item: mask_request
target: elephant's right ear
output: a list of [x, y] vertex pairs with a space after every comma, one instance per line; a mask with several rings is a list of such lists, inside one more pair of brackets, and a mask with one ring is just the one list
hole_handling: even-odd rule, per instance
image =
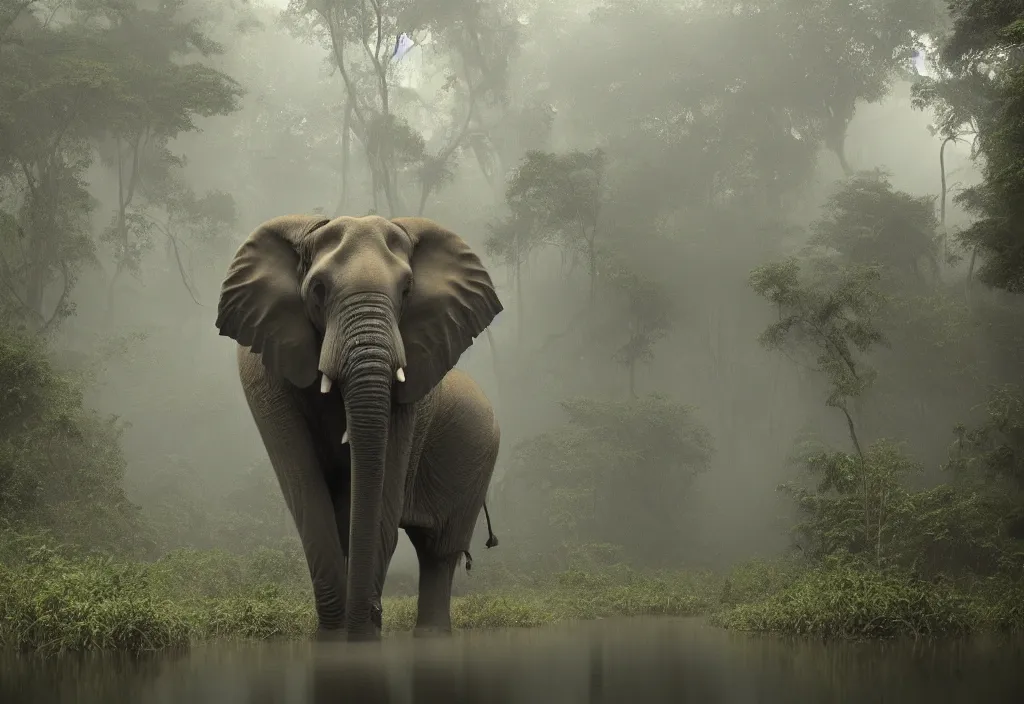
[[301, 388], [311, 386], [317, 379], [318, 356], [316, 332], [308, 317], [300, 293], [298, 244], [311, 232], [329, 221], [321, 217], [305, 216], [283, 216], [266, 221], [251, 234], [236, 252], [222, 285], [216, 323], [220, 333], [261, 355], [263, 363], [271, 373]]

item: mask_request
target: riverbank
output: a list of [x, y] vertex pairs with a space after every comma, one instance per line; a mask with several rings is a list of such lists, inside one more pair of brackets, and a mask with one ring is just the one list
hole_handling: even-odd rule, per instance
[[[621, 567], [569, 570], [545, 577], [528, 579], [475, 566], [473, 591], [453, 599], [453, 626], [458, 629], [531, 627], [555, 622], [640, 615], [707, 616], [710, 623], [729, 629], [841, 638], [958, 635], [987, 630], [1015, 630], [1024, 628], [1024, 585], [1005, 579], [927, 582], [906, 575], [873, 571], [840, 563], [808, 570], [786, 563], [743, 564], [725, 576], [704, 572], [640, 573]], [[296, 556], [268, 549], [246, 557], [219, 552], [178, 551], [150, 564], [100, 557], [77, 557], [39, 546], [21, 558], [0, 563], [0, 647], [46, 653], [100, 650], [148, 651], [219, 639], [305, 638], [314, 630], [315, 618], [304, 568]], [[411, 630], [415, 616], [415, 597], [393, 596], [384, 599], [384, 632]]]

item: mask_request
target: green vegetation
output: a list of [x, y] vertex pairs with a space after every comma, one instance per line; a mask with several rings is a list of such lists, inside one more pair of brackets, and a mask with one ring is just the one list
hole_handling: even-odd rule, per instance
[[60, 541], [75, 542], [83, 538], [89, 546], [130, 552], [135, 547], [133, 537], [140, 529], [139, 509], [126, 498], [122, 485], [126, 464], [120, 445], [122, 426], [117, 418], [104, 418], [83, 405], [83, 379], [59, 372], [50, 361], [43, 339], [4, 326], [0, 328], [0, 516], [14, 528], [53, 530]]
[[[460, 629], [529, 628], [562, 621], [634, 616], [708, 616], [711, 623], [731, 629], [844, 638], [890, 638], [903, 635], [963, 635], [979, 630], [1015, 630], [1024, 627], [1024, 591], [1019, 582], [1000, 577], [961, 582], [922, 579], [904, 571], [883, 570], [835, 558], [812, 569], [790, 562], [756, 562], [740, 565], [724, 576], [706, 572], [641, 572], [622, 566], [572, 568], [538, 579], [504, 578], [453, 599], [453, 627]], [[7, 540], [0, 575], [4, 588], [0, 602], [0, 647], [46, 653], [106, 649], [140, 652], [217, 639], [309, 638], [316, 626], [302, 555], [264, 549], [242, 557], [219, 551], [175, 551], [152, 563], [69, 555], [50, 546], [45, 539], [21, 537]], [[396, 595], [384, 599], [384, 633], [411, 631], [415, 617], [415, 596]]]
[[907, 572], [879, 570], [868, 565], [839, 561], [830, 562], [803, 572], [783, 589], [757, 601], [713, 613], [710, 623], [737, 630], [853, 639], [961, 635], [984, 630], [1019, 630], [1024, 627], [1024, 610], [1021, 606], [1024, 591], [1018, 579], [992, 578], [959, 584], [953, 582], [924, 580]]
[[[104, 557], [77, 557], [49, 546], [44, 538], [8, 538], [0, 575], [4, 588], [0, 605], [0, 646], [49, 652], [111, 648], [135, 651], [183, 646], [193, 641], [223, 638], [250, 638], [301, 637], [311, 635], [316, 623], [302, 555], [264, 549], [243, 557], [219, 551], [175, 551], [149, 564]], [[522, 582], [456, 597], [453, 608], [453, 625], [457, 628], [529, 627], [562, 620], [645, 614], [685, 616], [706, 612], [714, 602], [718, 581], [710, 575], [641, 575], [625, 568], [598, 572], [571, 569], [539, 582]], [[415, 597], [397, 596], [385, 599], [385, 632], [411, 630], [415, 617]]]

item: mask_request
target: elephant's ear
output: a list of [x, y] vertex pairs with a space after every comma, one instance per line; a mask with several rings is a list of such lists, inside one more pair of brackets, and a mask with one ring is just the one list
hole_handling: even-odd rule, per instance
[[407, 362], [405, 382], [395, 384], [398, 403], [411, 403], [420, 399], [454, 367], [462, 354], [503, 308], [489, 275], [479, 258], [458, 235], [425, 218], [409, 217], [392, 220], [410, 236], [413, 247], [411, 261], [413, 276], [412, 288], [404, 305], [399, 327], [404, 344]]
[[316, 332], [308, 317], [300, 295], [299, 256], [296, 247], [308, 234], [328, 221], [320, 217], [292, 215], [268, 220], [255, 230], [238, 249], [229, 267], [221, 288], [216, 325], [220, 333], [260, 354], [265, 367], [277, 377], [286, 379], [298, 387], [306, 387], [314, 383], [317, 377], [318, 357]]

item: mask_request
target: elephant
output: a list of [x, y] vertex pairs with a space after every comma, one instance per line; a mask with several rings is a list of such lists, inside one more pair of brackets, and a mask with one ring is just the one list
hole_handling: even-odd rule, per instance
[[416, 636], [451, 633], [451, 581], [463, 555], [470, 568], [469, 542], [483, 506], [489, 533], [487, 548], [497, 544], [484, 503], [499, 451], [500, 430], [493, 407], [477, 383], [455, 366], [461, 355], [503, 308], [487, 270], [463, 238], [425, 217], [336, 217], [288, 215], [267, 220], [253, 231], [235, 253], [222, 284], [216, 323], [219, 334], [235, 340], [238, 371], [245, 398], [301, 540], [314, 592], [318, 640], [375, 641], [381, 637], [381, 593], [400, 527], [405, 530], [416, 552], [419, 568]]

